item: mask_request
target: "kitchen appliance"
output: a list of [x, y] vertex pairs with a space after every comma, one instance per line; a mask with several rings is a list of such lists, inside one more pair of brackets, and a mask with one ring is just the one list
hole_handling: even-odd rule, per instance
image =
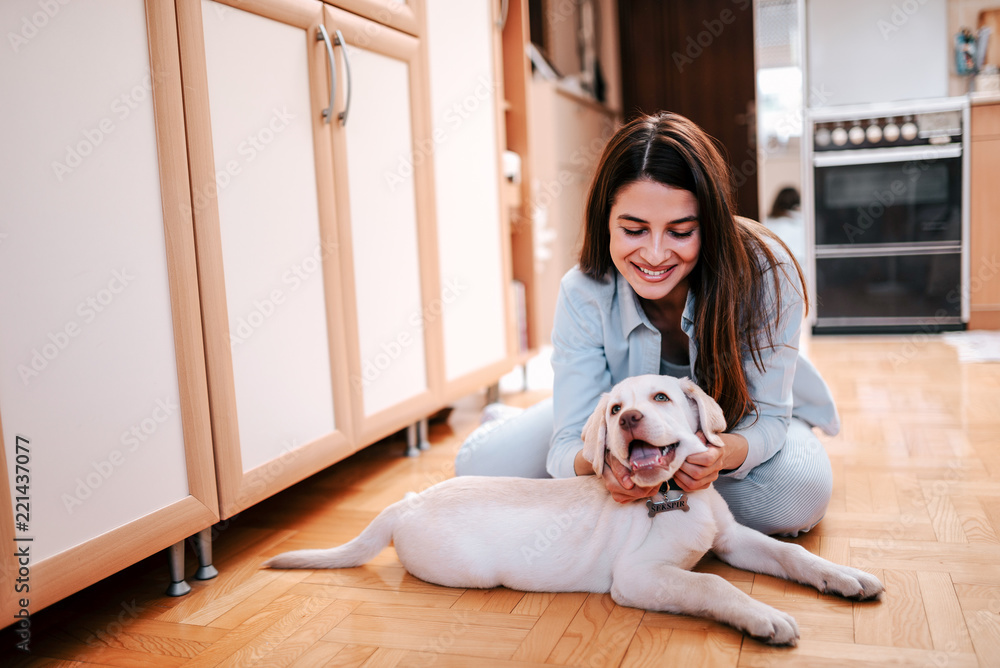
[[964, 97], [808, 111], [807, 174], [803, 197], [807, 218], [808, 259], [814, 332], [924, 332], [963, 329], [968, 319], [968, 169], [968, 100]]

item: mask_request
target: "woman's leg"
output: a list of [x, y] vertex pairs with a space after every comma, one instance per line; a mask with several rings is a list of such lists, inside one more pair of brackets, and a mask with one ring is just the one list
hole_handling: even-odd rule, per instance
[[743, 479], [721, 478], [716, 481], [715, 487], [725, 499], [738, 522], [767, 534], [794, 535], [812, 528], [824, 515], [832, 494], [832, 471], [830, 462], [823, 446], [807, 424], [793, 417], [790, 422], [785, 444], [773, 457], [755, 468]]
[[463, 444], [455, 460], [455, 475], [510, 476], [532, 478], [547, 478], [546, 461], [553, 428], [553, 412], [552, 399], [548, 398], [512, 417], [485, 423], [475, 430]]

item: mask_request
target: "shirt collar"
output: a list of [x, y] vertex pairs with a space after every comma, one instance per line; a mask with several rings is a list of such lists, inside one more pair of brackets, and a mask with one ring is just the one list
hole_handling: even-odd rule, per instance
[[627, 339], [633, 330], [642, 325], [653, 329], [640, 306], [638, 301], [638, 297], [631, 286], [621, 273], [612, 268], [616, 282], [616, 288], [619, 299], [623, 337]]
[[[615, 277], [620, 306], [622, 330], [623, 337], [627, 339], [631, 332], [640, 325], [644, 325], [650, 329], [655, 331], [641, 307], [638, 296], [623, 275], [615, 269], [612, 269]], [[694, 333], [695, 300], [693, 292], [689, 289], [686, 297], [684, 309], [682, 315], [682, 329], [687, 336], [692, 337]]]

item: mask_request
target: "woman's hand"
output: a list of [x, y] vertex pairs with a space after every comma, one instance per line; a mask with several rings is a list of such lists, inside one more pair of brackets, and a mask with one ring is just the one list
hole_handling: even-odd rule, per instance
[[620, 503], [627, 503], [637, 500], [649, 498], [658, 491], [659, 485], [648, 487], [640, 487], [633, 482], [629, 469], [622, 464], [614, 457], [606, 457], [604, 469], [602, 475], [605, 484], [613, 499]]
[[[719, 434], [726, 443], [726, 448], [709, 445], [707, 451], [690, 455], [686, 459], [679, 470], [674, 474], [674, 479], [683, 490], [691, 492], [707, 488], [719, 477], [720, 471], [738, 468], [746, 458], [747, 450], [746, 439], [741, 436], [726, 434]], [[702, 431], [698, 431], [697, 435], [703, 443], [708, 443]]]
[[[658, 490], [659, 485], [652, 487], [639, 487], [632, 481], [630, 471], [613, 457], [606, 456], [602, 476], [603, 481], [614, 500], [620, 503], [627, 503], [637, 500], [649, 498]], [[577, 475], [591, 475], [595, 473], [592, 465], [582, 456], [582, 452], [578, 452], [574, 462], [574, 469]]]

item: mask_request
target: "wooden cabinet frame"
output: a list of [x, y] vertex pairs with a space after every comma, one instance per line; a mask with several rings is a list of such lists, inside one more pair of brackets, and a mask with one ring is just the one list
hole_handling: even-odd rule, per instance
[[396, 2], [390, 0], [323, 0], [339, 7], [382, 24], [416, 36], [423, 37], [424, 15], [423, 0], [409, 0], [405, 2]]
[[[194, 239], [190, 202], [180, 69], [177, 50], [177, 32], [173, 4], [154, 0], [145, 1], [151, 67], [162, 206], [181, 414], [189, 495], [181, 500], [37, 563], [30, 563], [30, 592], [16, 595], [12, 586], [19, 568], [14, 556], [14, 529], [11, 491], [5, 457], [0, 459], [0, 537], [8, 547], [0, 557], [4, 583], [0, 597], [0, 612], [10, 621], [21, 596], [28, 599], [31, 614], [214, 524], [219, 518], [210, 426]], [[7, 424], [7, 429], [16, 430], [16, 425]], [[0, 423], [0, 443], [4, 431]], [[34, 443], [30, 447], [45, 447]]]

